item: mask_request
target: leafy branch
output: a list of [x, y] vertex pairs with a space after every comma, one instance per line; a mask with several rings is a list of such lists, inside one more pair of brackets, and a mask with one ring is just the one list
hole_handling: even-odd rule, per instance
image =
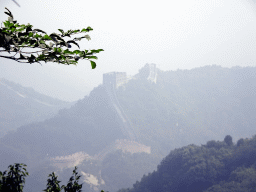
[[[25, 183], [25, 177], [29, 175], [29, 174], [26, 169], [26, 165], [25, 164], [21, 164], [15, 163], [15, 165], [11, 165], [10, 164], [8, 173], [7, 174], [7, 170], [2, 173], [0, 170], [0, 192], [23, 192], [23, 190]], [[76, 166], [73, 171], [73, 175], [70, 177], [69, 181], [66, 186], [64, 185], [60, 186], [60, 181], [58, 180], [58, 176], [53, 172], [47, 176], [50, 178], [47, 180], [47, 184], [46, 188], [42, 191], [49, 192], [60, 192], [64, 190], [64, 192], [82, 192], [82, 185], [84, 184], [79, 184], [79, 180], [81, 176], [82, 175], [78, 175], [77, 168]], [[101, 192], [104, 192], [104, 190], [101, 190]]]
[[21, 164], [15, 163], [15, 165], [10, 165], [9, 167], [9, 171], [7, 174], [7, 170], [2, 173], [0, 170], [0, 192], [6, 192], [4, 191], [15, 192], [22, 192], [24, 187], [25, 181], [25, 177], [30, 174], [26, 171], [26, 166], [25, 164]]
[[[81, 33], [86, 33], [94, 30], [90, 27], [84, 28], [81, 30], [69, 30], [65, 33], [62, 29], [58, 29], [60, 34], [56, 33], [52, 33], [49, 35], [44, 31], [40, 29], [32, 29], [33, 26], [28, 23], [27, 25], [21, 25], [17, 23], [9, 9], [5, 8], [8, 11], [4, 12], [10, 17], [4, 22], [4, 27], [1, 26], [0, 31], [0, 49], [1, 47], [0, 53], [5, 52], [12, 53], [16, 53], [12, 56], [0, 55], [1, 57], [14, 60], [18, 62], [31, 64], [36, 62], [41, 64], [40, 61], [49, 62], [56, 62], [60, 64], [77, 64], [79, 59], [88, 59], [91, 63], [92, 69], [96, 68], [96, 63], [90, 59], [99, 59], [94, 54], [105, 50], [99, 49], [85, 50], [83, 51], [77, 50], [72, 51], [68, 48], [72, 48], [72, 44], [76, 46], [80, 49], [79, 44], [76, 42], [85, 38], [88, 40], [92, 40], [88, 34], [66, 41], [62, 38], [67, 37], [71, 38], [71, 36]], [[24, 48], [36, 48], [36, 51], [25, 51]]]

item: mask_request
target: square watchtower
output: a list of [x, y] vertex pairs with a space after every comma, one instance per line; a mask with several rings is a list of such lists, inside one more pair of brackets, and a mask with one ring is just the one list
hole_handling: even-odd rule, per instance
[[111, 73], [107, 73], [103, 74], [103, 85], [105, 86], [109, 86], [111, 85], [115, 87], [116, 88], [117, 88], [121, 85], [126, 83], [127, 81], [127, 77], [126, 72], [109, 72]]
[[141, 78], [146, 79], [151, 81], [156, 82], [157, 72], [156, 64], [146, 64], [144, 67], [139, 70], [139, 78]]

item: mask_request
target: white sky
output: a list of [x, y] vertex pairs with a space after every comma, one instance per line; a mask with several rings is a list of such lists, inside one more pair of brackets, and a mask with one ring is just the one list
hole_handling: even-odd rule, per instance
[[163, 70], [190, 69], [196, 67], [215, 64], [225, 67], [238, 66], [255, 66], [256, 62], [256, 4], [249, 0], [160, 0], [156, 1], [136, 0], [123, 1], [117, 0], [95, 0], [91, 1], [81, 0], [15, 0], [21, 5], [20, 9], [10, 0], [0, 0], [0, 18], [2, 22], [8, 18], [4, 13], [4, 7], [9, 8], [19, 24], [30, 24], [49, 33], [58, 32], [59, 28], [64, 30], [85, 28], [90, 25], [94, 30], [88, 34], [92, 37], [91, 41], [84, 40], [79, 43], [82, 49], [104, 49], [105, 51], [98, 54], [97, 68], [92, 71], [89, 61], [81, 60], [77, 66], [67, 66], [48, 63], [41, 66], [37, 64], [24, 64], [0, 58], [0, 76], [19, 83], [25, 86], [30, 86], [42, 93], [65, 100], [76, 100], [83, 97], [88, 87], [94, 87], [102, 83], [102, 74], [114, 71], [124, 71], [131, 75], [135, 74], [147, 63], [154, 63]]

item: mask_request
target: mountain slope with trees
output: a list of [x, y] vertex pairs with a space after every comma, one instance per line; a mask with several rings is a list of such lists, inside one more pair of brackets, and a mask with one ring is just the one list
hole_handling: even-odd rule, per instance
[[[256, 67], [245, 67], [223, 68], [219, 66], [206, 66], [189, 70], [165, 71], [158, 70], [157, 80], [156, 84], [147, 80], [139, 74], [125, 84], [119, 87], [116, 91], [119, 102], [132, 124], [140, 143], [151, 147], [152, 155], [161, 158], [169, 154], [170, 150], [191, 144], [199, 145], [210, 140], [219, 140], [229, 133], [235, 141], [242, 137], [247, 137], [255, 134], [255, 119], [253, 115], [256, 111], [255, 103], [256, 93], [252, 91], [256, 86]], [[9, 165], [18, 161], [27, 164], [29, 169], [41, 165], [47, 156], [52, 157], [69, 155], [81, 151], [93, 156], [119, 139], [126, 139], [130, 138], [121, 131], [122, 123], [114, 110], [103, 85], [99, 85], [87, 96], [79, 101], [69, 109], [62, 109], [55, 117], [45, 121], [20, 127], [14, 132], [8, 134], [0, 139], [0, 151], [5, 157], [0, 163], [0, 169], [4, 169]], [[126, 177], [130, 178], [132, 174], [127, 173]], [[111, 176], [105, 180], [111, 181]]]
[[156, 146], [163, 151], [166, 156], [172, 149], [193, 143], [198, 144], [204, 143], [211, 139], [215, 139], [219, 140], [229, 134], [233, 136], [234, 140], [238, 140], [241, 137], [248, 137], [255, 133], [255, 126], [256, 121], [254, 115], [256, 112], [256, 92], [254, 91], [256, 87], [256, 67], [241, 67], [225, 68], [215, 65], [188, 70], [166, 71], [158, 70], [157, 83], [151, 83], [145, 79], [139, 78], [130, 80], [127, 84], [117, 90], [117, 93], [120, 103], [135, 127], [134, 129], [143, 143], [150, 146]]
[[214, 140], [208, 141], [206, 145], [198, 146], [192, 144], [178, 149], [172, 150], [169, 155], [165, 157], [157, 168], [157, 170], [141, 178], [141, 182], [137, 181], [133, 186], [133, 188], [120, 190], [117, 192], [156, 192], [160, 191], [171, 192], [240, 192], [244, 191], [249, 192], [254, 192], [256, 189], [256, 135], [251, 139], [240, 139], [235, 146], [233, 143], [231, 136], [227, 135], [223, 141], [216, 141]]

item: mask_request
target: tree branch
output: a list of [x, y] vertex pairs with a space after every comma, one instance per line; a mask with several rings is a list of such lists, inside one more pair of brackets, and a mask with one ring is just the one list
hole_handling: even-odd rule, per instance
[[[49, 35], [42, 30], [38, 29], [32, 29], [33, 26], [29, 24], [25, 25], [20, 25], [15, 21], [13, 20], [13, 16], [11, 12], [7, 8], [5, 9], [9, 12], [5, 12], [9, 17], [7, 21], [3, 22], [4, 28], [1, 25], [0, 32], [0, 48], [4, 48], [4, 50], [0, 50], [0, 52], [16, 53], [12, 56], [6, 56], [0, 55], [1, 57], [14, 60], [18, 62], [21, 60], [25, 60], [28, 62], [21, 62], [24, 63], [37, 63], [41, 64], [40, 61], [49, 62], [55, 62], [63, 64], [72, 64], [76, 65], [80, 59], [90, 60], [92, 68], [93, 70], [96, 66], [96, 63], [90, 59], [97, 59], [97, 57], [92, 55], [104, 51], [103, 49], [93, 50], [83, 50], [85, 51], [76, 50], [72, 51], [68, 49], [72, 47], [71, 44], [75, 45], [80, 49], [79, 45], [77, 42], [84, 38], [90, 40], [89, 35], [86, 35], [66, 41], [62, 37], [67, 37], [71, 38], [71, 36], [80, 33], [84, 33], [94, 30], [90, 27], [84, 28], [81, 30], [69, 30], [65, 33], [62, 29], [58, 29], [62, 34], [53, 33]], [[23, 51], [22, 48], [26, 48], [41, 49], [37, 51]], [[15, 58], [19, 52], [20, 56], [19, 58]], [[63, 49], [64, 46], [67, 49]], [[48, 45], [47, 40], [49, 43]]]

